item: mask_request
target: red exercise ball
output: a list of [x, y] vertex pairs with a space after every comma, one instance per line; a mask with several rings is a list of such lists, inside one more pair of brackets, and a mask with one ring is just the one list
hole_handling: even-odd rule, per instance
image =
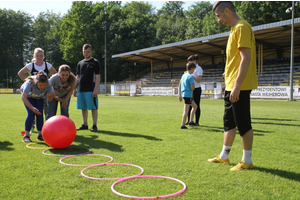
[[76, 127], [73, 121], [67, 117], [62, 115], [57, 115], [49, 118], [44, 124], [42, 128], [42, 136], [45, 142], [51, 147], [59, 149], [64, 148], [68, 146], [75, 140], [76, 134]]

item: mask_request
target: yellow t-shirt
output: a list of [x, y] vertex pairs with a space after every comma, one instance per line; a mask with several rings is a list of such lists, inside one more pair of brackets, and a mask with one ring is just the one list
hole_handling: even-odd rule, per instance
[[249, 23], [242, 18], [241, 18], [235, 26], [231, 27], [231, 31], [228, 39], [226, 51], [227, 58], [226, 62], [225, 73], [225, 79], [226, 91], [232, 91], [237, 77], [240, 65], [241, 59], [240, 53], [238, 48], [242, 47], [251, 48], [251, 60], [249, 68], [246, 76], [241, 86], [240, 90], [248, 90], [257, 89], [256, 62], [256, 47], [254, 33]]

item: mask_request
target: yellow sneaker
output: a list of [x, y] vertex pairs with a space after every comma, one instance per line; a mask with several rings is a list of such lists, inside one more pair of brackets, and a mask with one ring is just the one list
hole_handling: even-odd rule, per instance
[[250, 169], [254, 168], [253, 163], [249, 164], [245, 163], [245, 162], [243, 159], [241, 162], [234, 167], [229, 170], [232, 171], [240, 171], [246, 169]]
[[225, 165], [229, 165], [230, 163], [228, 158], [224, 160], [220, 158], [219, 154], [217, 157], [210, 159], [208, 159], [208, 162], [217, 163], [221, 163]]

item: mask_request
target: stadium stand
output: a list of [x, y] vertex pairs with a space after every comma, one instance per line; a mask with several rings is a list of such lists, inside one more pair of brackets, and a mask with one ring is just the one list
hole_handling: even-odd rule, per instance
[[[265, 60], [266, 63], [263, 67], [263, 72], [258, 74], [258, 86], [282, 86], [289, 85], [290, 67], [289, 58], [279, 58], [277, 59], [273, 59]], [[177, 87], [179, 83], [181, 77], [184, 72], [185, 67], [181, 67], [179, 68], [174, 68], [174, 71], [171, 72], [169, 69], [164, 69], [154, 70], [153, 75], [153, 79], [151, 82], [151, 73], [147, 74], [140, 79], [138, 79], [143, 81], [143, 87]], [[222, 76], [223, 72], [223, 69], [212, 65], [210, 66], [203, 66], [203, 75], [202, 82], [225, 82]], [[293, 75], [294, 85], [296, 86], [300, 85], [300, 57], [298, 56], [299, 59], [294, 58], [299, 62], [294, 62], [294, 77]]]

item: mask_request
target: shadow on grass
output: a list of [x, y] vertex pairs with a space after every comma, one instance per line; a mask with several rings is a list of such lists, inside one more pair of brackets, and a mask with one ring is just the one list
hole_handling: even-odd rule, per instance
[[252, 122], [252, 124], [260, 124], [269, 125], [284, 126], [291, 126], [300, 127], [300, 125], [298, 124], [289, 124], [279, 123], [265, 122]]
[[299, 120], [289, 119], [285, 119], [271, 118], [251, 118], [254, 120], [264, 120], [277, 121], [281, 121], [279, 122], [286, 121], [297, 121]]
[[217, 127], [209, 126], [201, 125], [201, 123], [199, 127], [209, 129], [209, 131], [215, 132], [219, 132], [223, 133], [224, 131], [223, 127]]
[[4, 142], [0, 142], [0, 150], [4, 150], [11, 151], [15, 149], [9, 146], [11, 146], [14, 144], [8, 141], [2, 141]]
[[[207, 126], [201, 125], [199, 126], [207, 129], [208, 129], [213, 132], [216, 132], [223, 133], [224, 131], [223, 127], [217, 127]], [[254, 135], [257, 136], [263, 136], [265, 135], [260, 133], [272, 133], [272, 131], [255, 130], [253, 128]], [[237, 134], [239, 134], [239, 133], [237, 129]]]
[[98, 136], [93, 136], [95, 135], [90, 136], [86, 135], [88, 136], [77, 135], [75, 139], [75, 142], [77, 142], [81, 144], [78, 146], [87, 146], [91, 149], [106, 149], [112, 151], [119, 152], [123, 152], [122, 146], [114, 143], [108, 142], [102, 140], [98, 140]]
[[98, 133], [114, 136], [130, 137], [139, 138], [144, 138], [148, 140], [162, 141], [162, 139], [151, 136], [138, 134], [126, 133], [115, 132], [102, 130], [97, 132], [100, 132]]
[[296, 181], [300, 182], [300, 173], [291, 172], [277, 169], [272, 169], [260, 167], [255, 166], [253, 170], [255, 170], [263, 172], [269, 173], [280, 176], [284, 178], [285, 178]]

